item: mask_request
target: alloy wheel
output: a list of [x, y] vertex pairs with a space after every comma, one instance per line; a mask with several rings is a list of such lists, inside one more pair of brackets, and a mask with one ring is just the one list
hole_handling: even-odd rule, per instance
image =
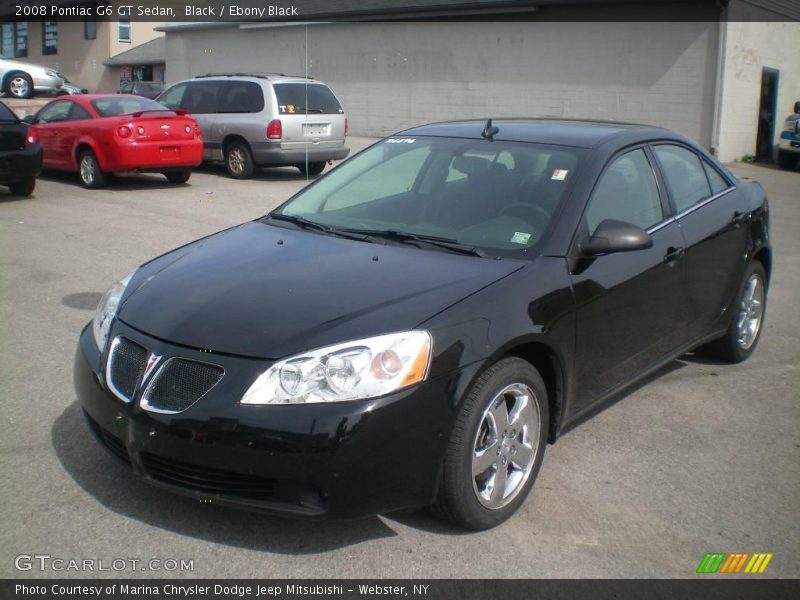
[[80, 172], [81, 178], [85, 184], [90, 185], [94, 182], [96, 175], [95, 168], [95, 164], [90, 155], [86, 155], [82, 157], [80, 165]]
[[237, 175], [244, 173], [246, 162], [246, 157], [243, 150], [239, 147], [235, 147], [230, 150], [228, 156], [228, 165], [231, 172]]
[[13, 96], [19, 98], [23, 98], [27, 96], [30, 91], [30, 87], [29, 83], [27, 79], [23, 77], [14, 77], [9, 84], [9, 88]]
[[763, 281], [758, 273], [753, 273], [748, 280], [742, 299], [738, 321], [738, 344], [744, 350], [748, 350], [754, 343], [758, 336], [763, 319], [764, 305], [764, 286]]
[[524, 487], [532, 472], [539, 443], [541, 419], [533, 391], [526, 384], [512, 383], [496, 394], [483, 414], [474, 441], [472, 461], [472, 471], [473, 489], [480, 504], [489, 510], [498, 510], [511, 502]]

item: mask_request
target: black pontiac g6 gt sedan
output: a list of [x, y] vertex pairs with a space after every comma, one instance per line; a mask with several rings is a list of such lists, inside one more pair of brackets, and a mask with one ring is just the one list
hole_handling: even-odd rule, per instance
[[639, 380], [685, 352], [699, 347], [733, 363], [752, 354], [762, 328], [771, 263], [767, 201], [759, 183], [738, 180], [692, 141], [665, 129], [625, 124], [531, 119], [447, 123], [418, 127], [386, 138], [342, 164], [264, 217], [193, 242], [142, 265], [110, 288], [81, 336], [75, 364], [75, 384], [91, 430], [110, 451], [150, 484], [207, 501], [304, 516], [351, 517], [431, 505], [445, 518], [471, 529], [493, 527], [514, 513], [527, 497], [550, 443]]

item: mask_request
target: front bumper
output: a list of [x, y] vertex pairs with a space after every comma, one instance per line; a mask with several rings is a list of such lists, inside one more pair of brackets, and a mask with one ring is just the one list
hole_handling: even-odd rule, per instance
[[64, 83], [64, 79], [59, 77], [52, 77], [45, 75], [41, 75], [32, 77], [34, 90], [38, 93], [51, 93], [56, 92], [61, 88]]
[[264, 406], [242, 406], [237, 401], [257, 375], [269, 366], [268, 362], [212, 354], [167, 344], [143, 334], [117, 321], [110, 336], [123, 335], [158, 355], [199, 359], [224, 366], [225, 376], [205, 397], [180, 414], [151, 413], [139, 407], [140, 390], [129, 404], [120, 400], [104, 384], [103, 363], [88, 325], [81, 334], [74, 367], [75, 388], [92, 430], [105, 446], [149, 483], [202, 501], [294, 515], [351, 518], [428, 505], [434, 501], [445, 447], [454, 418], [453, 376], [436, 379], [410, 389], [375, 400], [324, 404]]
[[0, 151], [0, 184], [6, 184], [15, 182], [30, 177], [36, 176], [40, 173], [42, 165], [42, 154], [41, 147], [38, 143], [26, 145], [24, 149], [8, 151]]

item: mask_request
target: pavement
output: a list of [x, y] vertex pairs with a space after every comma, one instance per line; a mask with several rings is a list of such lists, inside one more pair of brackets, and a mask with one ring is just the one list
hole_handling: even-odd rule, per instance
[[[775, 554], [763, 577], [800, 577], [800, 327], [796, 300], [800, 285], [800, 172], [784, 172], [765, 166], [734, 164], [734, 173], [759, 179], [767, 189], [772, 209], [774, 268], [766, 325], [757, 352], [744, 364], [733, 366], [687, 356], [670, 364], [648, 382], [547, 449], [544, 465], [533, 493], [516, 516], [492, 531], [465, 534], [420, 511], [347, 522], [313, 522], [258, 515], [195, 502], [146, 486], [104, 452], [89, 435], [76, 402], [71, 373], [77, 338], [107, 286], [143, 261], [196, 238], [264, 214], [307, 183], [295, 169], [262, 170], [252, 181], [232, 181], [219, 168], [196, 171], [187, 186], [167, 186], [159, 175], [120, 179], [105, 191], [85, 191], [74, 176], [49, 174], [39, 180], [34, 198], [16, 200], [0, 189], [0, 394], [4, 414], [0, 424], [0, 577], [158, 577], [365, 578], [692, 577], [705, 552], [770, 552]], [[15, 568], [16, 556], [46, 554], [53, 558], [102, 560], [108, 571], [89, 571]], [[192, 570], [113, 570], [111, 560], [154, 560], [192, 560]], [[350, 142], [358, 150], [371, 140], [354, 138]]]

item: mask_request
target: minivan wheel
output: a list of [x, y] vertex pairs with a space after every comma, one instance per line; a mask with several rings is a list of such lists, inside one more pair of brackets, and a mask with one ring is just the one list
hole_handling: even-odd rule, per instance
[[254, 165], [252, 155], [249, 148], [246, 143], [238, 141], [233, 141], [225, 148], [225, 162], [227, 170], [230, 176], [237, 179], [245, 179], [253, 176], [254, 170]]
[[320, 174], [324, 170], [326, 163], [323, 161], [319, 162], [309, 162], [307, 170], [305, 162], [296, 166], [302, 174], [307, 175], [315, 176]]
[[705, 353], [733, 363], [742, 362], [752, 354], [758, 342], [763, 326], [765, 314], [767, 295], [766, 272], [761, 262], [753, 260], [746, 268], [737, 298], [732, 307], [732, 312], [730, 324], [724, 336], [706, 345], [703, 349]]
[[36, 181], [35, 177], [29, 177], [9, 184], [9, 190], [12, 195], [26, 197], [31, 195], [35, 188]]
[[14, 98], [21, 99], [26, 99], [32, 97], [33, 93], [33, 83], [30, 76], [24, 73], [17, 73], [9, 77], [6, 86], [6, 92]]
[[470, 389], [459, 413], [446, 450], [441, 484], [434, 511], [444, 518], [462, 527], [478, 530], [494, 527], [510, 517], [528, 496], [542, 463], [547, 437], [549, 414], [546, 388], [537, 370], [529, 363], [519, 358], [511, 357], [499, 361], [484, 372]]
[[170, 184], [183, 184], [187, 182], [190, 178], [191, 174], [191, 170], [185, 169], [187, 170], [178, 171], [164, 172], [163, 174]]
[[798, 155], [787, 152], [779, 151], [778, 154], [778, 160], [777, 158], [778, 165], [781, 169], [790, 170], [795, 168], [798, 162]]
[[79, 162], [79, 175], [83, 186], [89, 189], [98, 189], [104, 187], [107, 181], [107, 176], [101, 169], [93, 151], [87, 150], [80, 155]]

